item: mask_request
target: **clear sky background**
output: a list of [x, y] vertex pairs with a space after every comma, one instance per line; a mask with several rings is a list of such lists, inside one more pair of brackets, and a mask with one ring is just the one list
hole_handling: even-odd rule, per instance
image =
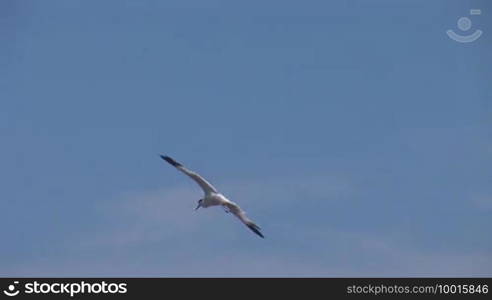
[[[345, 1], [0, 1], [0, 276], [492, 276], [492, 1], [346, 0]], [[220, 207], [193, 211], [202, 191], [193, 182], [157, 157], [163, 152], [208, 178], [224, 194], [242, 206], [263, 229], [265, 240], [256, 236]], [[483, 36], [469, 44], [455, 42], [444, 33], [451, 28], [462, 35], [481, 29]], [[460, 32], [456, 23], [459, 17], [468, 16], [474, 24], [467, 33]], [[469, 9], [482, 9], [482, 16], [469, 16]]]

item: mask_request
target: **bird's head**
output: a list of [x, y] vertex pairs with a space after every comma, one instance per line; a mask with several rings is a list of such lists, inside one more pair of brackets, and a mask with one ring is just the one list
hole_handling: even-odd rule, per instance
[[203, 199], [199, 199], [201, 200], [198, 200], [198, 204], [196, 208], [194, 209], [197, 210], [201, 207], [202, 207], [202, 205]]

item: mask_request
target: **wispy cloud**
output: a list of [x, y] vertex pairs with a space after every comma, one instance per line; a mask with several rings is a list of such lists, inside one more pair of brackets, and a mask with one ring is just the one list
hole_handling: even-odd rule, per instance
[[109, 254], [76, 260], [66, 258], [56, 261], [38, 261], [33, 264], [20, 266], [14, 270], [6, 270], [10, 274], [28, 276], [167, 276], [190, 277], [221, 277], [225, 276], [244, 277], [258, 276], [263, 277], [391, 277], [395, 276], [414, 277], [444, 276], [449, 277], [490, 276], [492, 268], [492, 255], [480, 252], [455, 254], [423, 251], [410, 247], [404, 247], [388, 237], [372, 236], [351, 232], [342, 232], [327, 229], [307, 234], [306, 239], [319, 238], [314, 244], [314, 249], [294, 253], [285, 248], [290, 244], [281, 240], [273, 249], [254, 247], [237, 248], [232, 251], [218, 247], [213, 249], [215, 253], [209, 248], [201, 248], [203, 242], [199, 241], [195, 243], [188, 241], [180, 246], [190, 247], [171, 251], [161, 246], [157, 253], [151, 243], [144, 243], [144, 247], [151, 245], [152, 250], [147, 251], [141, 246], [136, 252], [126, 251], [119, 254], [117, 250], [121, 245], [115, 246]]
[[[193, 209], [201, 196], [201, 191], [182, 186], [172, 188], [124, 194], [119, 196], [117, 200], [108, 201], [97, 207], [101, 214], [112, 223], [124, 224], [124, 228], [110, 228], [88, 238], [86, 243], [97, 243], [110, 245], [114, 243], [119, 244], [128, 244], [137, 243], [147, 240], [153, 240], [195, 233], [206, 227], [212, 228], [233, 227], [235, 220], [229, 220], [232, 216], [226, 215], [219, 207], [194, 212]], [[227, 187], [226, 195], [245, 209], [252, 217], [277, 215], [279, 210], [284, 213], [293, 205], [319, 199], [326, 201], [340, 201], [341, 197], [351, 192], [347, 182], [331, 177], [314, 177], [309, 179], [289, 178], [277, 178], [260, 181], [232, 182], [222, 184]], [[231, 224], [223, 223], [227, 219]], [[288, 223], [288, 219], [282, 222]], [[243, 234], [249, 234], [246, 230]]]
[[472, 198], [472, 203], [477, 207], [482, 210], [487, 211], [491, 211], [492, 209], [492, 195], [478, 195]]
[[[349, 182], [336, 177], [315, 176], [311, 178], [278, 178], [255, 181], [222, 183], [229, 197], [243, 206], [263, 227], [268, 236], [264, 241], [253, 235], [231, 216], [216, 208], [194, 212], [193, 208], [199, 197], [196, 190], [186, 187], [176, 187], [151, 191], [127, 193], [109, 200], [96, 207], [105, 225], [83, 236], [79, 235], [68, 241], [67, 255], [54, 259], [31, 261], [5, 270], [10, 274], [21, 276], [215, 276], [307, 277], [364, 276], [490, 276], [492, 271], [492, 255], [483, 252], [463, 253], [450, 252], [446, 253], [423, 250], [383, 233], [369, 233], [362, 228], [343, 229], [331, 227], [327, 221], [322, 224], [306, 222], [312, 209], [328, 209], [331, 204], [345, 201], [357, 192]], [[305, 204], [309, 209], [303, 210]]]

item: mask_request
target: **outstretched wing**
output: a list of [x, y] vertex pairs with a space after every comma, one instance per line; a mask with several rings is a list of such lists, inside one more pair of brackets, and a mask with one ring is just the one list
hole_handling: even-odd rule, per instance
[[236, 204], [233, 202], [227, 202], [225, 205], [231, 213], [232, 213], [243, 223], [251, 230], [258, 235], [263, 238], [264, 238], [263, 234], [259, 231], [261, 230], [259, 226], [257, 225], [247, 217], [245, 212]]
[[171, 157], [167, 156], [160, 155], [161, 158], [191, 178], [202, 188], [205, 193], [205, 194], [216, 193], [217, 193], [217, 191], [214, 186], [211, 185], [211, 184], [198, 174], [185, 168], [183, 165], [177, 162], [173, 159]]

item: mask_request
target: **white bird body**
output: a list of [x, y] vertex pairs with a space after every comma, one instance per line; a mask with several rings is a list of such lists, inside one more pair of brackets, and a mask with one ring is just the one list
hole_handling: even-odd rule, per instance
[[231, 203], [233, 203], [229, 200], [223, 195], [219, 193], [212, 193], [214, 192], [204, 196], [201, 206], [205, 208], [212, 206], [222, 205], [226, 205]]
[[219, 193], [215, 187], [198, 174], [186, 168], [181, 164], [177, 162], [169, 156], [162, 156], [161, 154], [161, 158], [191, 178], [203, 189], [204, 193], [204, 198], [199, 200], [198, 203], [197, 209], [201, 207], [205, 208], [213, 206], [220, 206], [224, 207], [225, 211], [233, 214], [252, 231], [261, 237], [264, 238], [263, 234], [260, 231], [260, 227], [257, 225], [247, 217], [245, 212], [235, 203], [226, 198], [223, 194]]

